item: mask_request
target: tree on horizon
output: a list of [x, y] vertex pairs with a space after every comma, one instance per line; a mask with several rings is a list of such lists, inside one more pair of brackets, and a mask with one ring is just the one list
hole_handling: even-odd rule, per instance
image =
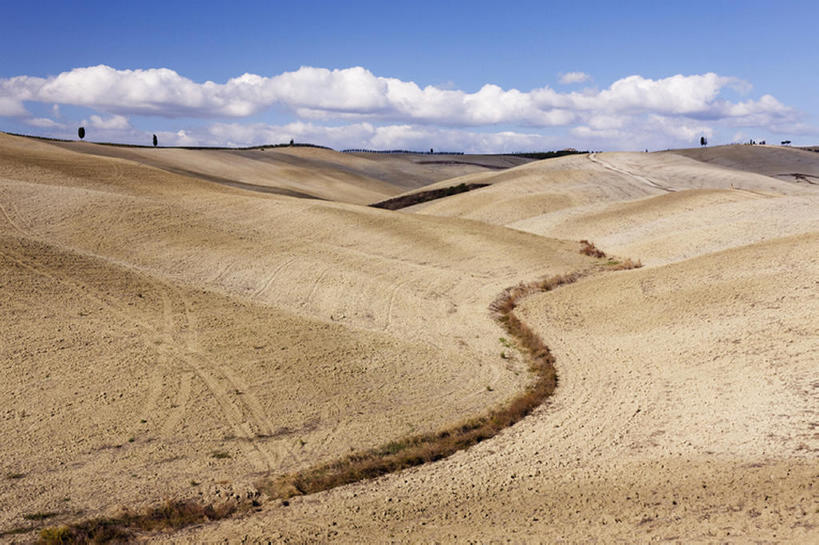
[[153, 134], [153, 138], [152, 139], [154, 148], [155, 146], [156, 148], [158, 144], [158, 140], [156, 134]]
[[84, 139], [85, 133], [85, 128], [81, 126], [81, 127], [78, 128], [78, 136], [81, 140]]

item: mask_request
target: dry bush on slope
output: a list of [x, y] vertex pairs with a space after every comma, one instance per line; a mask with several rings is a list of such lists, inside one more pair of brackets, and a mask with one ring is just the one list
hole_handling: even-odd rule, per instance
[[602, 251], [596, 248], [595, 245], [587, 240], [581, 240], [580, 242], [582, 246], [580, 252], [585, 255], [597, 258], [605, 258], [606, 254]]

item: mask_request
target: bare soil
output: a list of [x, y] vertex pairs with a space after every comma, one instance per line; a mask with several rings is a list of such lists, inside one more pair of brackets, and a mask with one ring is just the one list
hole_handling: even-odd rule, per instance
[[[819, 353], [819, 202], [816, 186], [776, 175], [797, 152], [787, 172], [813, 173], [802, 150], [710, 148], [707, 163], [694, 153], [580, 155], [525, 164], [502, 171], [445, 172], [433, 188], [484, 182], [490, 186], [414, 206], [399, 213], [357, 205], [404, 191], [373, 174], [414, 172], [418, 181], [435, 169], [476, 168], [294, 148], [289, 162], [236, 152], [119, 149], [113, 158], [80, 144], [60, 145], [0, 134], [0, 445], [0, 542], [30, 542], [36, 529], [158, 504], [164, 499], [207, 501], [256, 498], [258, 480], [308, 468], [414, 435], [432, 433], [506, 405], [532, 383], [527, 360], [488, 310], [498, 293], [521, 282], [639, 259], [648, 266], [584, 278], [575, 284], [526, 298], [514, 312], [553, 354], [558, 386], [547, 402], [501, 433], [437, 462], [289, 500], [261, 502], [260, 511], [167, 533], [145, 533], [143, 541], [175, 543], [360, 542], [558, 542], [811, 543], [819, 537], [816, 364]], [[246, 183], [262, 183], [275, 170], [283, 176], [269, 186], [325, 199], [305, 199], [232, 187], [201, 179], [237, 168]], [[581, 238], [607, 257], [581, 254]]]

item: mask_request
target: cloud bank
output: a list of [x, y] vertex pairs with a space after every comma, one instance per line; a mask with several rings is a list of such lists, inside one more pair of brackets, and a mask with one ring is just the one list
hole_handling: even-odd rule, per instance
[[[738, 79], [711, 73], [653, 79], [635, 75], [616, 80], [607, 89], [560, 92], [546, 86], [526, 91], [506, 89], [489, 82], [474, 92], [428, 85], [423, 88], [414, 82], [378, 76], [362, 67], [334, 69], [307, 67], [269, 77], [248, 73], [221, 83], [195, 82], [170, 69], [120, 70], [103, 65], [73, 69], [52, 77], [19, 76], [0, 80], [0, 116], [36, 118], [28, 113], [26, 102], [87, 107], [107, 116], [92, 115], [90, 125], [101, 130], [128, 130], [130, 126], [127, 116], [152, 116], [170, 119], [195, 118], [214, 120], [213, 131], [198, 131], [200, 138], [209, 138], [222, 127], [239, 127], [227, 119], [250, 119], [244, 133], [265, 134], [251, 118], [271, 108], [284, 109], [299, 121], [314, 123], [345, 123], [351, 146], [361, 142], [355, 138], [361, 127], [372, 127], [371, 141], [380, 142], [389, 134], [403, 134], [403, 140], [389, 139], [397, 145], [409, 145], [420, 131], [428, 136], [460, 133], [469, 141], [497, 142], [505, 138], [513, 142], [546, 138], [533, 130], [563, 128], [565, 133], [587, 142], [608, 142], [616, 138], [628, 145], [642, 145], [642, 135], [647, 129], [664, 136], [666, 142], [676, 142], [708, 133], [714, 123], [734, 127], [762, 127], [774, 131], [787, 131], [799, 125], [801, 114], [768, 94], [734, 102], [725, 97], [727, 90], [748, 93], [751, 85]], [[560, 83], [581, 83], [591, 78], [579, 71], [561, 75]], [[334, 127], [325, 127], [325, 137], [334, 141]], [[486, 129], [499, 128], [490, 139]], [[42, 117], [35, 126], [47, 126]]]

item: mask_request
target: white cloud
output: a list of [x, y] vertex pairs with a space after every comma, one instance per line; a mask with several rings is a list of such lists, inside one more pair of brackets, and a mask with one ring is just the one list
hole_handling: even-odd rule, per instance
[[[308, 67], [270, 77], [246, 74], [222, 83], [211, 82], [197, 83], [166, 68], [142, 70], [120, 70], [101, 65], [71, 70], [49, 78], [22, 76], [0, 80], [0, 115], [24, 115], [23, 101], [36, 101], [85, 106], [104, 112], [122, 115], [153, 115], [167, 117], [248, 117], [274, 105], [285, 106], [304, 119], [328, 119], [432, 124], [443, 126], [483, 126], [501, 124], [537, 127], [563, 126], [584, 123], [589, 117], [652, 114], [710, 119], [732, 118], [739, 123], [753, 124], [792, 121], [795, 112], [767, 94], [759, 99], [733, 103], [720, 97], [722, 89], [748, 85], [738, 79], [710, 73], [699, 75], [677, 75], [657, 80], [635, 75], [615, 81], [607, 89], [562, 93], [545, 86], [527, 92], [486, 84], [474, 93], [431, 86], [421, 88], [414, 82], [376, 76], [362, 67], [332, 70]], [[582, 73], [564, 74], [563, 79], [578, 81]]]
[[41, 128], [63, 128], [64, 125], [53, 120], [48, 118], [31, 118], [23, 121], [29, 125]]
[[112, 130], [127, 130], [131, 129], [131, 125], [126, 117], [119, 115], [114, 115], [106, 119], [103, 118], [97, 115], [91, 115], [88, 122], [83, 122], [84, 126], [86, 124], [94, 128]]
[[12, 96], [2, 96], [0, 93], [0, 116], [8, 117], [23, 116], [27, 115], [28, 113], [23, 105], [21, 101]]
[[569, 72], [560, 75], [559, 82], [562, 84], [569, 84], [582, 83], [590, 80], [591, 76], [583, 72]]
[[[558, 146], [656, 147], [683, 144], [721, 126], [729, 134], [745, 126], [777, 133], [816, 133], [816, 129], [805, 125], [802, 114], [768, 94], [731, 101], [725, 89], [749, 93], [752, 86], [741, 80], [712, 73], [674, 76], [654, 80], [636, 74], [617, 80], [606, 88], [562, 92], [546, 86], [526, 91], [507, 89], [488, 82], [475, 92], [462, 91], [449, 84], [422, 87], [411, 81], [376, 76], [362, 67], [330, 70], [311, 66], [269, 77], [248, 73], [221, 83], [192, 81], [167, 68], [122, 71], [103, 65], [75, 69], [45, 78], [28, 76], [0, 79], [0, 116], [20, 118], [20, 122], [47, 128], [60, 129], [60, 104], [87, 107], [95, 111], [85, 120], [96, 138], [145, 140], [146, 134], [132, 127], [127, 116], [159, 116], [167, 118], [248, 119], [271, 106], [290, 111], [298, 120], [285, 125], [216, 122], [205, 128], [183, 126], [161, 135], [163, 143], [186, 145], [244, 145], [282, 142], [294, 138], [340, 148], [354, 147], [426, 149], [430, 147], [469, 151], [506, 151], [540, 149], [553, 143]], [[50, 103], [54, 119], [34, 118], [26, 110], [26, 102]], [[576, 83], [589, 80], [589, 76], [579, 71], [561, 75], [561, 83]], [[554, 132], [560, 130], [565, 137], [558, 143]]]

